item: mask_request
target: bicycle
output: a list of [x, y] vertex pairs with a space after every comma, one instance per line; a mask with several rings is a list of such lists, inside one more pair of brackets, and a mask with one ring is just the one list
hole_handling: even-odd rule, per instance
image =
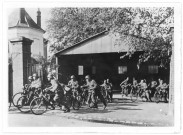
[[54, 108], [57, 104], [60, 108], [61, 106], [61, 102], [60, 102], [53, 104], [52, 104], [50, 99], [51, 97], [52, 96], [56, 94], [54, 92], [53, 94], [51, 93], [46, 92], [46, 90], [41, 90], [41, 92], [39, 96], [39, 97], [33, 99], [30, 104], [30, 109], [32, 113], [36, 115], [40, 115], [46, 112], [49, 107], [50, 106], [54, 106]]
[[81, 99], [80, 103], [83, 105], [87, 102], [88, 96], [88, 92], [86, 88], [81, 88]]
[[122, 91], [121, 93], [122, 97], [126, 96], [126, 97], [131, 93], [131, 89], [132, 85], [130, 84], [123, 84], [125, 85], [121, 85]]
[[166, 103], [168, 102], [168, 98], [167, 100], [168, 95], [168, 91], [165, 89], [157, 88], [154, 94], [154, 100], [156, 103], [160, 103], [158, 102], [163, 101], [162, 99], [164, 99], [165, 104]]
[[[22, 95], [17, 101], [17, 106], [15, 107], [19, 108], [17, 109], [24, 113], [26, 113], [30, 112], [30, 100], [29, 93], [27, 90], [27, 92], [22, 94]], [[33, 99], [39, 96], [39, 94], [41, 90], [40, 88], [39, 88], [35, 90], [33, 94]]]
[[107, 93], [108, 94], [106, 89], [105, 86], [102, 86], [100, 87], [101, 93], [106, 101], [107, 101], [107, 95], [108, 97]]
[[17, 102], [20, 97], [25, 94], [26, 94], [29, 88], [30, 84], [25, 84], [25, 85], [22, 89], [24, 90], [21, 92], [19, 92], [13, 95], [11, 101], [14, 106], [17, 107]]
[[[98, 89], [93, 90], [95, 89], [89, 89], [89, 87], [84, 85], [82, 87], [81, 85], [82, 93], [83, 91], [81, 98], [81, 100], [83, 104], [86, 103], [87, 104], [89, 108], [98, 108], [97, 105], [98, 101], [98, 97], [96, 95], [96, 90]], [[93, 100], [91, 99], [93, 95], [94, 100], [93, 98]], [[88, 102], [88, 98], [90, 98], [89, 101]], [[91, 97], [88, 97], [90, 96], [91, 96]]]
[[65, 94], [66, 92], [65, 96], [68, 103], [68, 107], [71, 108], [71, 107], [75, 110], [79, 110], [79, 109], [81, 105], [81, 95], [79, 94], [77, 89], [73, 89], [67, 86], [65, 86], [64, 89], [66, 91]]
[[143, 102], [143, 98], [146, 97], [146, 90], [141, 89], [141, 86], [137, 86], [137, 89], [135, 89], [132, 87], [130, 94], [131, 101], [133, 102], [137, 101], [138, 97], [139, 99], [140, 97]]
[[101, 92], [104, 98], [107, 102], [112, 102], [112, 98], [111, 100], [110, 98], [109, 92], [111, 92], [111, 87], [109, 86], [101, 86]]

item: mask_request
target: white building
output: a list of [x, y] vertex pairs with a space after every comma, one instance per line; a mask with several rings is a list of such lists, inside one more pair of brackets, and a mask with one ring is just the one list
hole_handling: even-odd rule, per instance
[[[8, 39], [11, 39], [23, 36], [24, 37], [28, 38], [32, 40], [33, 40], [33, 42], [31, 46], [31, 55], [32, 57], [39, 56], [43, 56], [45, 59], [47, 56], [47, 47], [44, 47], [43, 36], [43, 35], [45, 32], [41, 27], [41, 13], [39, 9], [38, 8], [37, 15], [37, 23], [31, 18], [24, 8], [20, 8], [15, 10], [10, 14], [8, 22]], [[11, 46], [10, 44], [9, 48], [10, 54], [11, 52]]]

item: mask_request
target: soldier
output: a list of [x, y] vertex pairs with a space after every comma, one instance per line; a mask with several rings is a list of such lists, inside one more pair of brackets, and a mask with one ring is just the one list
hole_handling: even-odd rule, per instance
[[58, 82], [53, 76], [52, 74], [48, 74], [47, 78], [48, 80], [49, 82], [50, 80], [51, 86], [45, 89], [45, 91], [51, 94], [55, 93], [54, 98], [52, 95], [50, 98], [50, 103], [52, 107], [52, 109], [55, 109], [54, 105], [53, 107], [53, 102], [60, 103], [67, 109], [63, 111], [66, 113], [66, 112], [70, 112], [70, 110], [62, 99], [64, 98], [64, 92]]
[[140, 85], [142, 92], [146, 92], [144, 93], [145, 95], [144, 96], [146, 99], [146, 101], [151, 101], [149, 94], [149, 90], [147, 89], [148, 87], [145, 79], [143, 80], [141, 80]]
[[30, 87], [33, 80], [32, 76], [29, 76], [28, 79], [28, 84], [25, 85], [25, 86], [27, 89], [28, 91]]
[[128, 83], [129, 77], [128, 77], [122, 82], [121, 82], [120, 86], [125, 85], [129, 84]]
[[151, 102], [151, 98], [154, 96], [155, 90], [156, 92], [157, 82], [153, 80], [152, 80], [149, 86], [150, 92], [150, 96], [149, 94], [150, 98], [149, 96], [150, 100]]
[[31, 84], [33, 80], [32, 76], [29, 76], [28, 78], [29, 84]]
[[112, 90], [113, 85], [112, 84], [108, 78], [106, 81], [106, 85], [108, 86], [107, 89], [109, 97], [110, 102], [112, 102], [113, 93]]
[[78, 94], [79, 90], [79, 86], [78, 82], [73, 74], [71, 77], [71, 79], [68, 83], [68, 85], [71, 89], [75, 91], [75, 89]]
[[42, 83], [41, 80], [35, 72], [33, 75], [33, 80], [31, 84], [31, 88], [36, 88], [34, 89], [41, 88], [42, 87]]
[[35, 90], [41, 88], [42, 87], [42, 83], [41, 80], [35, 72], [33, 75], [33, 80], [30, 85], [29, 90], [29, 102], [31, 102], [34, 96], [34, 94]]
[[122, 89], [121, 93], [126, 95], [127, 91], [124, 90], [126, 90], [128, 85], [129, 77], [127, 77], [123, 82], [122, 81], [120, 85]]
[[87, 88], [88, 92], [88, 98], [86, 104], [89, 104], [91, 100], [91, 104], [92, 103], [94, 104], [90, 107], [95, 108], [97, 108], [97, 105], [95, 97], [95, 89], [97, 88], [97, 84], [94, 79], [93, 81], [88, 74], [85, 78], [86, 80], [86, 84], [81, 87], [83, 88]]

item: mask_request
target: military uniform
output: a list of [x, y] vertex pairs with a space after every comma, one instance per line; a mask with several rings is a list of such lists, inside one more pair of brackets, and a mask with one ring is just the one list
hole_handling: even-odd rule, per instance
[[57, 81], [58, 80], [52, 79], [51, 78], [50, 84], [51, 82], [51, 87], [47, 88], [48, 89], [52, 92], [50, 93], [55, 93], [55, 97], [54, 95], [53, 100], [57, 102], [64, 94], [62, 90], [61, 92], [61, 87]]
[[42, 87], [42, 83], [40, 78], [35, 79], [37, 80], [32, 81], [31, 86], [33, 88], [41, 88]]
[[152, 81], [150, 85], [150, 97], [153, 97], [156, 90], [157, 82], [156, 81]]
[[87, 86], [88, 92], [88, 96], [87, 103], [91, 102], [90, 101], [90, 100], [95, 104], [96, 104], [95, 95], [95, 90], [97, 87], [97, 82], [96, 84], [95, 80], [90, 80], [92, 81], [88, 81], [85, 86], [86, 88]]
[[42, 83], [40, 78], [35, 79], [37, 80], [32, 81], [29, 87], [29, 102], [31, 102], [34, 96], [34, 93], [36, 89], [38, 89], [42, 87]]
[[108, 93], [107, 95], [108, 97], [107, 96], [108, 100], [110, 100], [112, 103], [112, 95], [113, 97], [112, 93], [113, 95], [112, 90], [112, 83], [107, 82], [105, 88], [106, 86], [106, 89]]

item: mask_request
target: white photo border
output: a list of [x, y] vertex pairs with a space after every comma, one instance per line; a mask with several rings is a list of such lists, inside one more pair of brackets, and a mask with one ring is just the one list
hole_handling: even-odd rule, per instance
[[[97, 0], [90, 2], [82, 0], [76, 1], [71, 0], [66, 2], [62, 1], [54, 0], [51, 3], [49, 0], [45, 1], [41, 0], [37, 2], [35, 1], [27, 1], [23, 0], [15, 1], [8, 0], [3, 3], [3, 7], [2, 11], [3, 15], [2, 24], [3, 31], [2, 40], [2, 70], [1, 70], [3, 78], [2, 81], [2, 90], [1, 98], [2, 102], [1, 109], [2, 125], [3, 133], [32, 133], [36, 134], [43, 133], [83, 133], [100, 133], [104, 134], [109, 133], [116, 133], [114, 134], [127, 133], [137, 134], [144, 133], [157, 133], [161, 134], [168, 133], [179, 133], [181, 125], [181, 108], [182, 104], [181, 103], [182, 99], [181, 94], [182, 94], [181, 90], [182, 86], [182, 68], [182, 27], [182, 2], [166, 2], [162, 0], [164, 2], [156, 1], [156, 3], [150, 1], [146, 2], [142, 2], [138, 1], [132, 2], [132, 0], [125, 0], [125, 2], [121, 2], [120, 0], [112, 1], [107, 1]], [[63, 7], [169, 7], [174, 7], [175, 11], [174, 18], [174, 49], [175, 54], [174, 67], [175, 74], [174, 75], [174, 90], [174, 94], [176, 98], [174, 98], [174, 127], [100, 127], [96, 128], [92, 127], [79, 127], [81, 128], [75, 127], [41, 127], [37, 128], [27, 127], [9, 127], [8, 124], [8, 93], [6, 90], [8, 89], [8, 40], [7, 36], [8, 28], [8, 21], [7, 8], [18, 8], [22, 7], [33, 8], [40, 8]]]

